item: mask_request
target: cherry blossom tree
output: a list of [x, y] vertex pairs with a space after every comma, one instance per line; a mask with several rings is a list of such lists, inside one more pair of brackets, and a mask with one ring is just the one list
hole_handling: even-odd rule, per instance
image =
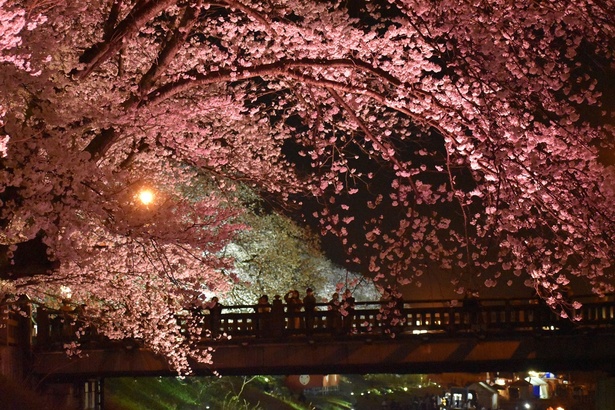
[[[170, 318], [198, 288], [228, 286], [218, 251], [230, 240], [238, 210], [233, 193], [237, 183], [246, 184], [283, 211], [319, 225], [323, 235], [336, 235], [350, 266], [362, 267], [377, 279], [417, 284], [435, 267], [453, 272], [458, 290], [478, 281], [488, 287], [519, 278], [567, 316], [563, 287], [576, 277], [598, 294], [612, 292], [615, 216], [614, 173], [609, 153], [613, 146], [614, 4], [612, 0], [532, 1], [397, 0], [366, 2], [312, 1], [97, 0], [76, 2], [0, 0], [1, 127], [0, 136], [0, 240], [7, 249], [7, 264], [30, 244], [56, 263], [45, 274], [19, 273], [16, 267], [3, 275], [3, 287], [41, 301], [56, 294], [59, 285], [70, 286], [77, 298], [99, 302], [97, 318], [112, 317], [101, 325], [111, 336], [146, 335], [150, 345], [183, 361], [187, 356]], [[147, 208], [135, 207], [134, 194], [145, 185], [160, 193], [159, 202]], [[169, 323], [164, 333], [151, 323]], [[152, 315], [138, 321], [136, 311]]]
[[233, 270], [239, 280], [240, 286], [234, 286], [229, 296], [237, 304], [254, 304], [261, 295], [268, 295], [272, 301], [275, 294], [283, 295], [290, 289], [304, 289], [326, 283], [327, 279], [326, 273], [320, 270], [319, 262], [326, 258], [320, 252], [318, 241], [309, 231], [293, 224], [291, 220], [280, 215], [274, 213], [262, 215], [249, 214], [246, 223], [251, 229], [240, 233], [225, 250], [226, 254], [232, 257], [235, 262]]
[[305, 290], [309, 287], [313, 289], [318, 302], [327, 302], [333, 293], [349, 287], [361, 300], [379, 300], [379, 295], [370, 279], [356, 272], [351, 272], [328, 259], [321, 249], [320, 238], [310, 229], [299, 225], [291, 219], [280, 214], [268, 211], [261, 201], [247, 190], [248, 201], [244, 194], [245, 211], [239, 219], [250, 229], [241, 231], [225, 249], [223, 253], [234, 261], [231, 271], [236, 280], [232, 288], [222, 299], [225, 304], [239, 305], [254, 304], [261, 295], [268, 295], [271, 303], [274, 295], [283, 295], [291, 289], [297, 289], [303, 298]]

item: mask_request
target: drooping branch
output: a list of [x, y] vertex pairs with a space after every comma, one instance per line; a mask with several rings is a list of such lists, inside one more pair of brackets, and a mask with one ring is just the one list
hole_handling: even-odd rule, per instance
[[[377, 149], [381, 154], [384, 159], [389, 161], [394, 164], [397, 170], [401, 172], [405, 171], [407, 167], [396, 158], [394, 154], [395, 150], [385, 142], [381, 140], [373, 134], [364, 122], [356, 115], [354, 111], [333, 88], [327, 88], [328, 91], [339, 104], [345, 109], [348, 114], [363, 132], [367, 140], [369, 140]], [[407, 176], [408, 180], [412, 189], [417, 197], [420, 198], [421, 194], [418, 190], [411, 176]]]
[[[179, 94], [194, 88], [217, 83], [246, 80], [254, 78], [270, 76], [272, 77], [285, 76], [304, 81], [313, 85], [324, 87], [325, 86], [359, 94], [365, 94], [381, 102], [386, 101], [384, 96], [367, 88], [355, 87], [331, 80], [314, 78], [296, 71], [297, 68], [314, 67], [322, 68], [328, 66], [329, 60], [281, 60], [276, 62], [249, 67], [236, 67], [232, 69], [224, 69], [203, 74], [195, 72], [189, 73], [189, 78], [184, 78], [164, 85], [150, 93], [141, 104], [155, 104]], [[356, 66], [351, 59], [331, 61], [331, 66], [352, 68]]]
[[[297, 70], [298, 68], [313, 67], [321, 68], [328, 66], [329, 60], [282, 60], [273, 63], [250, 67], [240, 67], [215, 71], [205, 74], [191, 73], [190, 78], [185, 78], [166, 84], [150, 93], [141, 105], [155, 104], [192, 89], [212, 84], [245, 80], [261, 77], [288, 77], [310, 85], [322, 88], [330, 88], [343, 92], [366, 96], [387, 107], [406, 115], [419, 123], [426, 124], [436, 129], [443, 131], [438, 123], [420, 116], [405, 107], [403, 103], [390, 99], [381, 93], [368, 88], [323, 78], [316, 78]], [[331, 60], [332, 67], [358, 68], [355, 60], [348, 59]], [[399, 81], [387, 75], [386, 80], [392, 83]], [[381, 71], [373, 70], [371, 71], [380, 75]]]

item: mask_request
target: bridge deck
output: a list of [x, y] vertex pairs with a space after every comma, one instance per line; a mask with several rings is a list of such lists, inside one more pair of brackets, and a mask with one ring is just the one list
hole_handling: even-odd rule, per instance
[[[227, 343], [217, 346], [213, 354], [213, 366], [192, 363], [195, 374], [210, 375], [213, 370], [224, 375], [275, 374], [380, 373], [417, 373], [544, 370], [554, 371], [575, 370], [599, 370], [611, 373], [615, 370], [615, 333], [587, 333], [551, 335], [537, 338], [527, 334], [509, 334], [505, 337], [429, 337], [403, 336], [393, 339], [367, 339], [363, 337], [343, 339], [313, 339], [291, 338], [282, 343], [254, 342]], [[33, 357], [32, 374], [53, 375], [64, 377], [153, 376], [174, 374], [164, 359], [144, 349], [115, 345], [114, 348], [90, 349], [81, 357], [68, 358], [62, 351], [36, 352]]]

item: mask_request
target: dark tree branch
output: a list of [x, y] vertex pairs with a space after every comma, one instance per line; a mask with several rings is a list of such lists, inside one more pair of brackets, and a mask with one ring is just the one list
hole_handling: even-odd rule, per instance
[[110, 40], [112, 36], [113, 30], [116, 26], [118, 20], [121, 7], [123, 0], [114, 0], [108, 17], [105, 23], [104, 28], [104, 34], [103, 39], [106, 41]]
[[93, 160], [97, 160], [103, 157], [116, 140], [116, 131], [112, 128], [107, 128], [102, 130], [99, 134], [95, 136], [84, 150], [86, 152], [90, 153]]
[[200, 0], [194, 5], [187, 7], [183, 15], [180, 23], [173, 33], [160, 53], [156, 61], [142, 78], [139, 84], [139, 93], [141, 96], [146, 94], [171, 62], [183, 45], [196, 21], [202, 1]]
[[174, 0], [151, 0], [153, 1], [142, 3], [138, 3], [123, 21], [119, 23], [115, 29], [110, 34], [108, 41], [103, 41], [91, 47], [82, 54], [80, 61], [84, 66], [79, 69], [74, 69], [72, 73], [76, 78], [81, 79], [85, 78], [93, 71], [105, 61], [120, 50], [126, 38], [135, 35], [139, 29], [168, 6], [175, 2]]

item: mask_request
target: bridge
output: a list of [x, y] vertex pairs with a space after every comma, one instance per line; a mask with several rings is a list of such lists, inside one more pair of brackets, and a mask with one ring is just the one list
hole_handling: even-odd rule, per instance
[[[578, 297], [583, 304], [575, 313], [582, 319], [574, 323], [555, 315], [538, 301], [525, 299], [481, 299], [480, 307], [471, 308], [449, 300], [414, 301], [403, 305], [399, 313], [381, 302], [360, 302], [345, 316], [335, 316], [321, 304], [313, 316], [305, 312], [288, 312], [285, 308], [258, 313], [254, 306], [227, 306], [218, 314], [203, 313], [205, 336], [197, 342], [203, 349], [214, 347], [212, 367], [192, 362], [195, 375], [211, 375], [214, 370], [222, 375], [280, 374], [424, 373], [547, 370], [556, 372], [578, 370], [602, 371], [609, 375], [598, 387], [599, 409], [615, 410], [611, 392], [615, 389], [615, 308], [614, 295], [604, 298]], [[82, 339], [83, 356], [67, 357], [62, 348], [74, 332], [71, 326], [80, 319], [77, 314], [39, 309], [26, 316], [11, 312], [2, 312], [0, 331], [0, 369], [6, 377], [8, 367], [12, 368], [15, 380], [23, 377], [39, 381], [39, 386], [50, 386], [54, 398], [63, 397], [64, 403], [80, 409], [102, 409], [104, 392], [103, 378], [125, 376], [175, 376], [165, 360], [144, 348], [139, 340], [110, 341], [90, 333]], [[177, 316], [178, 324], [185, 325], [190, 319], [189, 315]]]
[[[333, 317], [322, 303], [313, 315], [289, 312], [284, 309], [258, 313], [254, 306], [226, 306], [218, 315], [204, 314], [204, 325], [208, 332], [198, 343], [204, 348], [214, 347], [212, 367], [193, 362], [194, 374], [211, 375], [213, 369], [223, 375], [273, 374], [380, 373], [431, 373], [444, 372], [519, 371], [531, 369], [562, 370], [600, 370], [615, 374], [615, 299], [611, 296], [606, 298], [587, 297], [575, 313], [582, 319], [575, 323], [557, 316], [541, 303], [526, 299], [481, 299], [480, 307], [472, 308], [446, 300], [417, 301], [405, 304], [399, 314], [381, 302], [360, 302], [345, 316]], [[94, 337], [82, 341], [83, 356], [68, 358], [61, 347], [66, 341], [56, 327], [63, 312], [40, 312], [36, 313], [39, 325], [33, 341], [29, 372], [40, 377], [52, 377], [81, 379], [90, 377], [173, 375], [165, 360], [144, 349], [138, 340], [110, 341]], [[187, 322], [190, 316], [177, 317], [180, 324]]]

